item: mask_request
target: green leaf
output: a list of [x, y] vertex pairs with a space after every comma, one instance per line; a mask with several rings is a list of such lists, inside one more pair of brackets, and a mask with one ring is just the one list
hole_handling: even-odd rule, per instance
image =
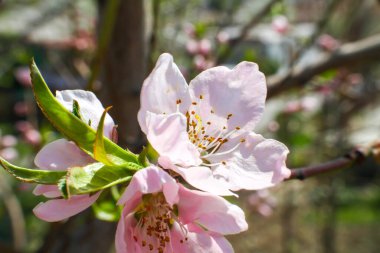
[[64, 197], [70, 197], [71, 195], [91, 193], [105, 189], [115, 185], [129, 181], [131, 179], [133, 174], [130, 170], [136, 170], [136, 163], [127, 163], [122, 166], [111, 166], [105, 165], [101, 163], [94, 163], [83, 167], [73, 167], [69, 169], [64, 181], [60, 182], [59, 187]]
[[[95, 130], [94, 130], [71, 112], [66, 109], [55, 97], [51, 92], [45, 82], [39, 70], [34, 61], [34, 60], [31, 61], [30, 68], [34, 94], [38, 105], [47, 118], [55, 128], [69, 139], [75, 142], [80, 148], [93, 157], [93, 152], [96, 136]], [[104, 138], [104, 147], [109, 153], [127, 162], [133, 162], [138, 164], [138, 157], [131, 152], [123, 149], [107, 138]]]
[[2, 158], [0, 156], [0, 163], [4, 168], [7, 171], [13, 176], [19, 180], [30, 183], [49, 184], [57, 184], [61, 178], [62, 179], [67, 173], [67, 171], [56, 171], [44, 170], [24, 168], [13, 165]]

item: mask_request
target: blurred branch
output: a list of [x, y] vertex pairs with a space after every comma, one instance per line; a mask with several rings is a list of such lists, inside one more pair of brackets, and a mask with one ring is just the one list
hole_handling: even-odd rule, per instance
[[150, 37], [149, 44], [148, 61], [149, 59], [148, 68], [149, 72], [152, 68], [153, 69], [155, 62], [154, 55], [155, 49], [156, 51], [158, 36], [157, 37], [158, 29], [158, 21], [160, 14], [160, 8], [161, 0], [153, 0], [153, 7], [152, 14], [153, 18], [152, 23], [152, 31]]
[[254, 16], [253, 16], [251, 20], [243, 27], [239, 36], [229, 41], [228, 48], [221, 53], [219, 55], [216, 60], [216, 65], [219, 65], [226, 60], [226, 59], [230, 54], [233, 50], [237, 46], [246, 38], [250, 30], [256, 26], [267, 14], [271, 9], [272, 7], [278, 0], [271, 0], [266, 3], [266, 5]]
[[2, 244], [0, 244], [0, 252], [3, 253], [18, 253], [18, 252], [7, 246]]
[[[0, 174], [0, 195], [2, 198], [9, 215], [11, 221], [13, 236], [13, 246], [16, 251], [20, 253], [26, 244], [26, 239], [25, 222], [21, 206], [8, 183], [4, 178], [4, 176]], [[13, 252], [9, 250], [7, 251], [5, 250], [6, 252]], [[3, 252], [3, 250], [0, 251]]]
[[351, 166], [356, 163], [361, 162], [367, 157], [370, 152], [367, 153], [360, 149], [355, 149], [343, 156], [328, 162], [316, 165], [307, 166], [305, 167], [292, 169], [290, 178], [288, 180], [294, 179], [303, 180], [308, 178], [314, 176], [343, 169]]
[[315, 76], [327, 70], [340, 67], [352, 66], [361, 62], [374, 60], [378, 60], [380, 55], [380, 34], [378, 34], [355, 42], [342, 45], [339, 49], [331, 53], [327, 53], [319, 60], [315, 63], [294, 68], [290, 73], [283, 75], [279, 75], [269, 76], [267, 81], [268, 85], [268, 98], [270, 98], [291, 89], [305, 86], [307, 82]]
[[321, 34], [324, 30], [330, 19], [336, 8], [338, 7], [341, 0], [331, 0], [328, 4], [324, 13], [324, 14], [319, 20], [316, 25], [316, 28], [312, 34], [302, 46], [297, 50], [292, 58], [291, 66], [292, 65], [293, 65], [308, 48], [313, 44], [314, 44], [317, 39]]
[[99, 76], [102, 63], [105, 57], [106, 52], [110, 43], [114, 30], [115, 23], [118, 15], [117, 15], [121, 0], [111, 0], [106, 2], [105, 16], [104, 14], [103, 22], [100, 27], [98, 43], [97, 49], [93, 60], [91, 66], [91, 73], [87, 85], [86, 89], [92, 91], [94, 90], [94, 84]]

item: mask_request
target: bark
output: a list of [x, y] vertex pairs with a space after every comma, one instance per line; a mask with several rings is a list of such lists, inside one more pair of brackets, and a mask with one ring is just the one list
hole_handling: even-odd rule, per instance
[[[104, 57], [104, 61], [102, 65], [101, 88], [99, 94], [102, 101], [106, 106], [111, 105], [115, 108], [109, 112], [119, 126], [119, 144], [123, 146], [127, 144], [129, 149], [134, 149], [139, 140], [139, 126], [137, 120], [137, 113], [139, 106], [139, 96], [140, 88], [145, 77], [146, 59], [146, 44], [144, 36], [144, 18], [143, 1], [139, 0], [121, 0], [119, 7], [119, 12], [116, 21], [113, 34]], [[102, 0], [100, 3], [100, 18], [103, 14], [104, 5], [107, 1]]]
[[[120, 0], [119, 6], [116, 13], [117, 16], [109, 42], [103, 55], [100, 56], [95, 64], [99, 64], [101, 86], [97, 93], [105, 106], [113, 105], [114, 109], [110, 113], [115, 121], [119, 126], [119, 143], [123, 146], [128, 143], [134, 144], [138, 139], [139, 127], [137, 121], [137, 113], [139, 106], [139, 93], [145, 74], [145, 66], [146, 62], [145, 55], [144, 20], [143, 1], [139, 0]], [[53, 223], [38, 253], [76, 253], [80, 252], [103, 253], [107, 253], [113, 248], [116, 229], [116, 224], [95, 220], [90, 209], [84, 213], [71, 218], [65, 223]], [[98, 0], [99, 8], [99, 25], [103, 22], [105, 8], [108, 1], [104, 0]], [[128, 145], [128, 148], [133, 149], [132, 145]]]

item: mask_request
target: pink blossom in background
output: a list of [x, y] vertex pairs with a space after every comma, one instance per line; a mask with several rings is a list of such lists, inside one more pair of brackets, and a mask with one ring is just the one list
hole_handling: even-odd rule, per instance
[[282, 15], [278, 15], [273, 18], [272, 24], [272, 28], [277, 32], [280, 34], [285, 34], [289, 29], [289, 23], [287, 17]]
[[19, 67], [14, 71], [14, 75], [17, 81], [21, 84], [26, 87], [31, 87], [32, 84], [30, 76], [30, 72], [29, 67], [25, 66], [23, 67]]
[[212, 45], [210, 41], [210, 40], [204, 38], [199, 41], [199, 53], [206, 56], [209, 55], [212, 49]]
[[12, 161], [18, 158], [19, 157], [19, 153], [18, 152], [15, 148], [11, 147], [7, 147], [3, 149], [0, 149], [0, 157], [1, 157], [6, 160]]
[[184, 28], [183, 28], [185, 33], [190, 37], [193, 37], [191, 38], [195, 37], [195, 29], [194, 25], [190, 23], [186, 23], [184, 26]]
[[226, 32], [222, 31], [218, 33], [216, 39], [217, 37], [217, 41], [221, 44], [226, 44], [230, 39], [230, 35]]
[[267, 217], [273, 214], [274, 209], [277, 203], [277, 201], [274, 196], [271, 195], [270, 192], [265, 189], [264, 190], [260, 190], [251, 194], [248, 198], [248, 203], [254, 211], [265, 217]]
[[197, 41], [193, 39], [191, 39], [186, 42], [186, 48], [187, 52], [193, 55], [198, 53], [199, 49], [199, 45]]
[[123, 194], [118, 203], [125, 205], [118, 225], [116, 235], [116, 253], [150, 252], [181, 253], [221, 253], [234, 252], [230, 244], [223, 235], [239, 233], [247, 229], [244, 213], [238, 206], [231, 204], [221, 197], [198, 191], [186, 189], [163, 170], [154, 166], [150, 166], [135, 173], [130, 183]]
[[214, 63], [212, 61], [208, 60], [202, 55], [198, 54], [199, 55], [195, 55], [193, 59], [193, 62], [196, 70], [201, 71], [203, 71], [209, 68], [214, 66]]
[[[62, 199], [61, 194], [56, 185], [37, 185], [33, 193], [36, 195], [41, 195], [52, 199], [37, 205], [33, 211], [36, 216], [43, 220], [51, 222], [57, 221], [65, 219], [82, 211], [92, 205], [97, 199], [101, 192], [91, 195], [75, 195], [68, 199]], [[92, 158], [77, 147], [74, 143], [64, 139], [59, 139], [48, 144], [42, 148], [36, 156], [34, 162], [38, 168], [46, 170], [66, 170], [71, 167], [78, 166], [84, 166], [89, 164], [95, 162]], [[100, 102], [92, 92], [77, 90], [66, 90], [66, 91], [57, 92], [56, 98], [69, 110], [72, 111], [73, 105], [73, 100], [77, 100], [80, 106], [80, 111], [83, 121], [87, 123], [91, 119], [91, 127], [96, 129], [104, 109]], [[111, 117], [107, 113], [104, 126], [104, 135], [110, 139], [115, 125]]]
[[317, 41], [318, 45], [325, 50], [330, 51], [332, 51], [338, 48], [340, 44], [337, 40], [330, 35], [326, 34], [324, 34], [320, 36]]
[[30, 111], [29, 105], [24, 101], [19, 101], [21, 102], [17, 102], [14, 106], [14, 110], [16, 114], [20, 116], [24, 116], [28, 114]]
[[285, 105], [284, 112], [290, 114], [303, 111], [309, 112], [313, 112], [317, 110], [319, 107], [321, 103], [320, 101], [317, 97], [313, 96], [306, 96], [302, 98], [302, 99], [290, 101]]
[[0, 146], [5, 147], [11, 147], [15, 146], [18, 142], [17, 138], [15, 136], [11, 135], [3, 135], [5, 136], [0, 136]]
[[286, 157], [289, 151], [284, 144], [274, 140], [266, 139], [252, 131], [263, 114], [266, 94], [266, 87], [265, 78], [255, 63], [243, 62], [232, 69], [224, 67], [214, 67], [203, 72], [193, 79], [188, 86], [170, 54], [163, 54], [159, 58], [154, 70], [144, 82], [141, 93], [141, 105], [138, 115], [139, 124], [143, 132], [147, 135], [147, 139], [160, 156], [158, 162], [163, 168], [173, 170], [180, 175], [189, 183], [199, 189], [221, 195], [232, 195], [232, 191], [243, 189], [251, 190], [260, 189], [275, 185], [290, 176], [290, 171], [285, 164]]
[[24, 140], [29, 144], [33, 146], [38, 146], [41, 144], [42, 138], [40, 133], [39, 132], [30, 122], [26, 121], [20, 121], [16, 122], [16, 129], [21, 133]]

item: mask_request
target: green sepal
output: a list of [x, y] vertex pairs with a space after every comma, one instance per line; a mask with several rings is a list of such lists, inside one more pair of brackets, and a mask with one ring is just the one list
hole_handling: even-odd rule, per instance
[[30, 183], [47, 184], [49, 185], [53, 184], [57, 184], [67, 173], [67, 171], [58, 171], [44, 170], [24, 168], [16, 166], [8, 162], [2, 158], [0, 156], [0, 163], [4, 169], [17, 179], [21, 181], [27, 182]]
[[117, 159], [117, 157], [112, 157], [112, 155], [108, 154], [107, 153], [104, 146], [104, 137], [103, 133], [104, 129], [104, 123], [107, 113], [111, 107], [107, 107], [102, 114], [102, 115], [99, 122], [96, 133], [96, 138], [95, 140], [93, 153], [94, 155], [94, 159], [106, 165], [111, 166], [124, 163], [124, 161], [120, 159]]
[[80, 112], [80, 108], [79, 104], [77, 100], [73, 100], [73, 105], [72, 112], [75, 116], [81, 120], [83, 120]]
[[149, 142], [146, 148], [145, 146], [146, 152], [146, 158], [151, 162], [149, 163], [156, 164], [158, 162], [159, 154], [152, 146]]
[[[79, 147], [91, 156], [94, 157], [93, 150], [96, 137], [96, 133], [93, 129], [71, 112], [64, 107], [55, 97], [51, 92], [45, 82], [33, 59], [30, 65], [30, 69], [34, 95], [38, 105], [46, 117], [56, 129], [64, 135], [70, 140], [74, 141]], [[104, 138], [104, 146], [106, 151], [125, 162], [131, 162], [138, 163], [138, 156], [129, 151], [123, 149], [107, 138]]]
[[81, 167], [70, 167], [66, 176], [58, 185], [59, 189], [61, 190], [62, 194], [65, 198], [70, 198], [71, 195], [84, 194], [96, 192], [110, 187], [115, 185], [129, 181], [133, 177], [133, 172], [140, 168], [134, 163], [127, 163], [122, 166], [111, 166], [105, 165], [101, 163], [94, 163]]
[[146, 147], [144, 147], [142, 151], [138, 156], [139, 163], [143, 166], [146, 167], [150, 166], [149, 165], [149, 161], [147, 157], [148, 152], [148, 148]]

